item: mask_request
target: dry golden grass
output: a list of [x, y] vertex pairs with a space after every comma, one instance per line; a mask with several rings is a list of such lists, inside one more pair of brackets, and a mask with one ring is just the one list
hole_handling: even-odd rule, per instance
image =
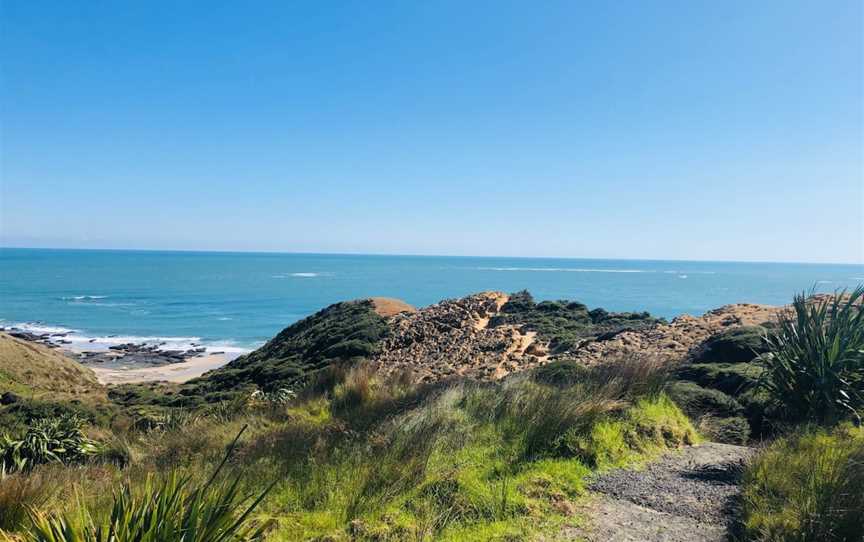
[[93, 371], [80, 365], [61, 353], [48, 347], [14, 338], [5, 333], [0, 333], [0, 391], [10, 391], [25, 395], [29, 398], [39, 398], [46, 395], [53, 400], [86, 397], [105, 400], [105, 387], [100, 385]]

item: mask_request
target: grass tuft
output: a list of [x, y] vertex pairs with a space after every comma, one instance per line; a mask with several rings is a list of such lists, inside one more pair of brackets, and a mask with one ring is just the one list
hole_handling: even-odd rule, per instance
[[777, 440], [758, 457], [745, 473], [743, 496], [743, 521], [746, 534], [752, 539], [793, 542], [823, 541], [828, 542], [860, 542], [864, 536], [864, 429], [845, 425], [832, 430], [818, 428], [802, 429], [791, 435]]

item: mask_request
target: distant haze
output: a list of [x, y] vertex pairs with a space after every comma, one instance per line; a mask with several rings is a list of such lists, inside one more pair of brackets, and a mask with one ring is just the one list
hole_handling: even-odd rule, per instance
[[3, 2], [0, 162], [0, 246], [425, 254], [864, 263], [864, 9], [860, 1], [783, 1], [755, 2], [257, 2]]

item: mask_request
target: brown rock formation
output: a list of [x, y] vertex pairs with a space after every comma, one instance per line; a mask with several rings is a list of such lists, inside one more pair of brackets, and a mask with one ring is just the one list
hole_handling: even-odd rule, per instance
[[684, 360], [692, 350], [711, 336], [728, 328], [746, 325], [756, 325], [776, 319], [779, 308], [774, 306], [750, 304], [732, 304], [710, 311], [699, 317], [684, 315], [677, 317], [668, 324], [662, 324], [647, 330], [623, 332], [608, 340], [591, 342], [574, 351], [567, 354], [566, 358], [589, 364], [601, 363], [605, 359], [619, 359], [623, 356], [638, 354], [656, 356], [672, 361]]
[[510, 373], [540, 365], [545, 359], [545, 352], [542, 346], [535, 343], [535, 333], [522, 331], [514, 326], [489, 327], [490, 318], [499, 312], [508, 299], [507, 295], [500, 292], [484, 292], [461, 299], [447, 300], [413, 313], [400, 313], [390, 319], [392, 334], [384, 341], [380, 353], [373, 358], [372, 366], [386, 374], [408, 371], [421, 381], [433, 381], [454, 376], [463, 376], [481, 379], [498, 379]]

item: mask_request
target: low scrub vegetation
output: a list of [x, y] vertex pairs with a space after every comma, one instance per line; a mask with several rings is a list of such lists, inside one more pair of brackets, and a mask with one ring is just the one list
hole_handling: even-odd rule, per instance
[[575, 347], [584, 340], [613, 335], [624, 330], [640, 329], [653, 326], [662, 321], [645, 312], [637, 313], [610, 313], [601, 308], [590, 310], [582, 303], [564, 300], [536, 302], [527, 290], [511, 294], [509, 301], [502, 308], [502, 313], [491, 320], [490, 325], [494, 326], [505, 324], [519, 325], [528, 330], [537, 332], [539, 336], [548, 342], [553, 353], [561, 353]]
[[377, 314], [371, 301], [361, 300], [335, 304], [286, 328], [261, 348], [237, 359], [227, 365], [208, 374], [206, 378], [196, 379], [182, 386], [179, 392], [181, 396], [202, 398], [208, 402], [216, 402], [230, 397], [237, 393], [246, 393], [254, 386], [268, 392], [282, 388], [297, 390], [310, 383], [321, 371], [347, 363], [353, 364], [366, 358], [378, 350], [380, 342], [389, 332], [385, 319]]
[[[276, 390], [194, 409], [167, 410], [158, 423], [135, 425], [117, 437], [129, 446], [129, 466], [83, 460], [77, 468], [64, 468], [61, 487], [40, 483], [55, 472], [49, 463], [0, 481], [0, 496], [26, 495], [27, 504], [3, 520], [0, 528], [33, 541], [172, 540], [370, 540], [522, 540], [569, 520], [575, 502], [584, 492], [584, 478], [597, 469], [642, 462], [667, 449], [694, 442], [698, 437], [686, 417], [662, 392], [665, 373], [657, 363], [632, 359], [615, 366], [586, 370], [579, 382], [566, 386], [543, 383], [527, 375], [498, 384], [462, 382], [426, 387], [412, 385], [406, 378], [384, 381], [361, 367], [341, 374], [323, 394], [295, 396]], [[232, 479], [215, 482], [205, 473], [223, 468], [226, 447], [235, 450], [229, 465], [237, 472]], [[243, 425], [249, 428], [238, 438], [232, 438]]]
[[743, 503], [744, 509], [744, 527], [749, 538], [772, 541], [805, 542], [814, 541], [837, 542], [860, 542], [864, 535], [864, 429], [846, 424], [832, 430], [817, 428], [803, 428], [790, 435], [777, 440], [760, 455], [745, 475]]

